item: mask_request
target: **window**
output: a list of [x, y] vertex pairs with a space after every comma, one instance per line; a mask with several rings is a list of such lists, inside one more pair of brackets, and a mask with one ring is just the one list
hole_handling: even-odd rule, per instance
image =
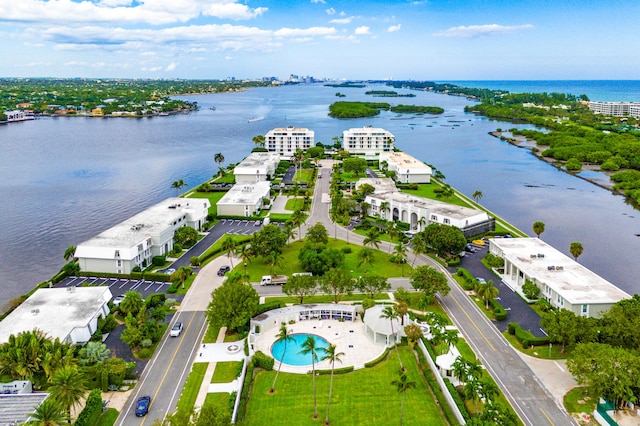
[[122, 265], [122, 261], [118, 259], [116, 263], [117, 265], [117, 267], [121, 267]]
[[588, 305], [586, 304], [582, 304], [581, 309], [581, 313], [584, 315], [588, 314]]
[[450, 220], [448, 219], [444, 219], [443, 222], [445, 224], [449, 224], [450, 222]]
[[438, 219], [436, 215], [431, 215], [431, 221], [437, 221]]
[[119, 250], [115, 250], [115, 257], [117, 257], [115, 258], [120, 257], [120, 253]]

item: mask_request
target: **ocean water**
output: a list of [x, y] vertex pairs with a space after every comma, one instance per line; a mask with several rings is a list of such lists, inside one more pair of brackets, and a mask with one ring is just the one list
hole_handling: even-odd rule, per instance
[[640, 80], [488, 80], [484, 81], [441, 81], [441, 83], [450, 83], [466, 87], [506, 90], [512, 93], [560, 93], [578, 95], [586, 94], [591, 101], [608, 102], [640, 102]]

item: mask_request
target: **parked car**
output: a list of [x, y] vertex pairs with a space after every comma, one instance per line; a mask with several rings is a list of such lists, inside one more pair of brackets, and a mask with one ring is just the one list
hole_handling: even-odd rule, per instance
[[476, 279], [480, 285], [483, 285], [487, 283], [485, 279], [481, 277], [476, 277]]
[[225, 273], [231, 270], [229, 265], [224, 265], [220, 267], [217, 273], [218, 276], [224, 276]]
[[149, 396], [143, 396], [139, 398], [138, 399], [135, 411], [136, 416], [140, 417], [144, 416], [148, 414], [151, 402], [151, 397]]
[[164, 271], [165, 274], [169, 275], [173, 274], [176, 270], [173, 268], [169, 268]]
[[112, 302], [114, 305], [115, 306], [119, 306], [122, 301], [124, 298], [124, 296], [123, 295], [119, 295], [114, 298]]
[[176, 322], [170, 331], [170, 337], [179, 337], [183, 329], [183, 325], [182, 322]]

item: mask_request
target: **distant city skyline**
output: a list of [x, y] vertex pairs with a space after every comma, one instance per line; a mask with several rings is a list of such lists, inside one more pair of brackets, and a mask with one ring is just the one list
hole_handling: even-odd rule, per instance
[[276, 77], [285, 80], [292, 74], [334, 79], [495, 80], [598, 79], [640, 79], [640, 57], [633, 41], [637, 32], [640, 3], [615, 0], [552, 1], [448, 0], [403, 1], [375, 0], [356, 2], [324, 0], [145, 0], [104, 0], [84, 1], [62, 0], [0, 0], [0, 77], [67, 77], [208, 79]]

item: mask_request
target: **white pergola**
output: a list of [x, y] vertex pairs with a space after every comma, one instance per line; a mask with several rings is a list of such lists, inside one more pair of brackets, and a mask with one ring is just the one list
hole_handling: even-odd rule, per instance
[[390, 347], [396, 344], [396, 342], [400, 342], [401, 338], [405, 336], [404, 327], [409, 324], [411, 320], [407, 314], [404, 315], [404, 325], [402, 325], [403, 321], [399, 318], [391, 320], [384, 318], [382, 313], [386, 305], [375, 305], [365, 311], [364, 320], [365, 334], [371, 338], [375, 343], [380, 342], [384, 342], [386, 346]]

